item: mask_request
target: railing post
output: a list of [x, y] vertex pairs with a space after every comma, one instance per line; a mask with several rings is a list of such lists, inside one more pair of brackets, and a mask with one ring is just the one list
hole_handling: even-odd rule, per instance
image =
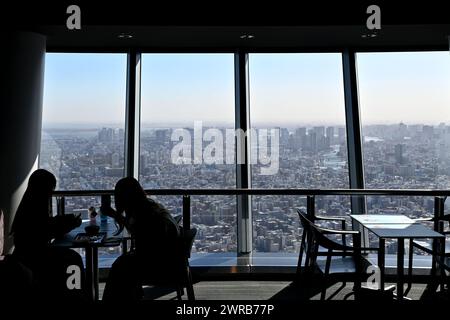
[[107, 210], [111, 208], [111, 195], [107, 195], [103, 194], [102, 196], [101, 194], [101, 202], [100, 213], [100, 217], [101, 223], [107, 223], [107, 215], [106, 215], [102, 212], [107, 212], [104, 210]]
[[[434, 230], [438, 232], [442, 232], [443, 226], [440, 219], [443, 216], [444, 212], [444, 198], [437, 196], [435, 197], [434, 198], [434, 215], [433, 224]], [[433, 270], [437, 270], [437, 263], [436, 256], [432, 254], [432, 274], [435, 274]], [[438, 252], [439, 247], [437, 241], [433, 239], [433, 251]]]
[[[61, 196], [56, 198], [57, 204], [57, 215], [60, 216], [64, 215], [65, 213], [65, 197], [63, 196]], [[50, 206], [52, 205], [50, 202]], [[50, 208], [51, 210], [51, 207]]]
[[315, 219], [315, 196], [308, 195], [307, 198], [307, 212], [308, 216], [311, 220], [313, 223]]
[[439, 218], [442, 218], [444, 215], [444, 210], [445, 198], [443, 197], [439, 197], [439, 196], [434, 198], [435, 205], [434, 206], [434, 230], [438, 231], [439, 232], [443, 232], [443, 230], [441, 230], [441, 226]]
[[183, 195], [183, 209], [182, 213], [183, 217], [183, 228], [184, 230], [188, 230], [190, 229], [191, 221], [191, 214], [190, 210], [191, 206], [190, 201], [190, 196], [188, 195]]

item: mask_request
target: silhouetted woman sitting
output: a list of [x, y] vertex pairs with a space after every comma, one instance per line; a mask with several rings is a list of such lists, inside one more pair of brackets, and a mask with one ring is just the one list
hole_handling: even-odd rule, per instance
[[68, 265], [79, 265], [83, 282], [83, 266], [81, 256], [71, 249], [50, 247], [50, 240], [63, 235], [81, 224], [81, 218], [70, 215], [51, 217], [51, 195], [56, 185], [56, 179], [52, 173], [42, 169], [33, 172], [29, 179], [27, 188], [17, 210], [11, 230], [14, 241], [14, 256], [32, 271], [33, 282], [38, 294], [44, 293], [45, 297], [65, 298], [82, 297], [82, 290], [68, 290], [66, 282], [68, 277], [67, 270]]
[[121, 225], [126, 227], [134, 242], [134, 248], [117, 259], [112, 266], [104, 291], [103, 300], [108, 301], [138, 301], [142, 296], [142, 284], [148, 278], [152, 278], [153, 282], [157, 278], [173, 277], [181, 257], [175, 252], [180, 231], [177, 223], [167, 210], [161, 205], [146, 196], [145, 192], [136, 179], [128, 177], [122, 179], [116, 184], [114, 196], [117, 211], [111, 208], [102, 208], [102, 213], [111, 216]]

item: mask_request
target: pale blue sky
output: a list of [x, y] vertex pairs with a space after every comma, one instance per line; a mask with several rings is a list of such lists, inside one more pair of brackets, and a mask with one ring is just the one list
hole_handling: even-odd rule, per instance
[[[285, 125], [289, 126], [325, 124], [344, 125], [344, 105], [341, 56], [337, 53], [323, 53], [319, 54], [304, 53], [300, 54], [250, 54], [250, 93], [251, 121], [253, 125]], [[234, 59], [232, 54], [144, 54], [142, 61], [142, 121], [155, 126], [174, 125], [192, 125], [194, 121], [202, 120], [207, 124], [234, 123]], [[358, 70], [362, 124], [385, 123], [429, 123], [450, 122], [450, 56], [448, 52], [421, 52], [417, 53], [358, 53]], [[46, 59], [44, 106], [44, 125], [55, 124], [82, 123], [93, 124], [124, 123], [126, 72], [126, 54], [88, 54], [48, 53]]]
[[44, 126], [49, 123], [102, 123], [119, 122], [124, 123], [125, 111], [126, 77], [126, 54], [101, 54], [49, 53], [46, 55], [45, 68], [44, 97], [44, 111], [43, 118]]
[[450, 54], [447, 50], [442, 52], [386, 53], [371, 54], [367, 53], [361, 53], [357, 55], [358, 65], [359, 94], [361, 109], [361, 116], [363, 123], [398, 123], [402, 121], [407, 124], [436, 124], [443, 122], [450, 124]]

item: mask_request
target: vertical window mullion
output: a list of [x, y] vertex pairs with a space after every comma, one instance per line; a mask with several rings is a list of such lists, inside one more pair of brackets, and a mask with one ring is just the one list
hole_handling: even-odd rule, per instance
[[141, 92], [141, 54], [133, 50], [128, 53], [127, 74], [126, 114], [125, 135], [125, 176], [138, 178], [139, 160], [140, 110]]
[[[238, 51], [235, 55], [235, 130], [241, 129], [246, 134], [249, 128], [249, 93], [248, 78], [249, 74], [248, 69], [248, 53]], [[237, 195], [237, 237], [238, 255], [252, 252], [252, 232], [251, 199], [249, 195]], [[247, 136], [243, 150], [245, 162], [241, 164], [236, 160], [236, 184], [237, 188], [251, 188], [251, 183], [249, 149], [249, 139]], [[237, 150], [240, 146], [237, 139], [236, 144], [236, 155], [238, 154]]]
[[[362, 140], [358, 92], [356, 54], [354, 51], [346, 50], [342, 53], [343, 65], [343, 71], [345, 106], [348, 153], [349, 180], [351, 189], [364, 189], [364, 168], [362, 148]], [[364, 214], [366, 210], [365, 196], [351, 196], [351, 208], [352, 214]], [[362, 230], [362, 236], [363, 246], [368, 246], [369, 242], [368, 234], [366, 230]]]

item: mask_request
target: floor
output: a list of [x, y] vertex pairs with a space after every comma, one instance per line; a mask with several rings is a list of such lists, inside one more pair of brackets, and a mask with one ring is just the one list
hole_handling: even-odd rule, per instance
[[[312, 285], [306, 286], [289, 281], [201, 281], [194, 285], [196, 300], [252, 300], [295, 301], [321, 300], [321, 287]], [[412, 300], [433, 301], [437, 299], [446, 301], [450, 300], [448, 294], [439, 292], [439, 288], [430, 285], [414, 283], [406, 297]], [[353, 300], [352, 287], [351, 282], [345, 285], [341, 282], [327, 284], [326, 300]], [[145, 299], [152, 300], [176, 300], [176, 293], [170, 289], [147, 287], [145, 290]], [[104, 287], [104, 283], [100, 283], [100, 296], [102, 296]], [[185, 299], [186, 295], [182, 297]]]

